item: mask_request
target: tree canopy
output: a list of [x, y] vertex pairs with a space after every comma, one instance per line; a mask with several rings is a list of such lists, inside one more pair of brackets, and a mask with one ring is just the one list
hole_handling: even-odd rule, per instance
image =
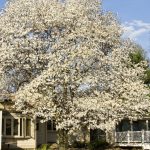
[[[74, 129], [78, 129], [83, 126], [87, 126], [90, 128], [99, 128], [109, 130], [115, 125], [115, 123], [126, 117], [134, 119], [140, 118], [149, 113], [150, 100], [148, 96], [149, 90], [142, 79], [144, 75], [145, 69], [144, 69], [147, 64], [138, 53], [135, 55], [129, 55], [136, 53], [135, 46], [131, 41], [121, 41], [122, 29], [114, 15], [110, 12], [104, 13], [101, 8], [101, 3], [97, 0], [66, 0], [62, 1], [54, 0], [14, 0], [9, 2], [5, 10], [1, 11], [0, 22], [0, 46], [0, 70], [3, 87], [9, 91], [15, 93], [15, 105], [17, 109], [26, 113], [30, 113], [42, 117], [47, 120], [52, 119], [56, 120], [57, 129], [63, 129], [68, 130], [71, 134]], [[142, 61], [136, 61], [140, 59]]]

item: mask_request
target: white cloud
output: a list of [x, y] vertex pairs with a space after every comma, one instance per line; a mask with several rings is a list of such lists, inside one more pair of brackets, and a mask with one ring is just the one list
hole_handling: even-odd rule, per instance
[[130, 35], [131, 40], [132, 39], [136, 39], [137, 37], [142, 35], [143, 34], [147, 32], [147, 30], [143, 28], [136, 30], [132, 33]]
[[126, 22], [123, 24], [122, 25], [124, 32], [124, 37], [125, 37], [129, 38], [133, 40], [137, 40], [137, 38], [145, 34], [145, 33], [149, 33], [150, 31], [150, 23], [143, 22], [142, 20], [134, 20], [130, 22]]

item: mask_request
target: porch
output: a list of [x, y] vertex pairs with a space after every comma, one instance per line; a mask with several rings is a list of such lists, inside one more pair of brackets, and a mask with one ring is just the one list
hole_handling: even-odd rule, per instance
[[144, 120], [133, 121], [131, 120], [124, 120], [117, 125], [115, 135], [115, 142], [117, 146], [126, 147], [142, 147], [144, 149], [150, 149], [150, 120], [146, 119]]
[[122, 143], [126, 144], [125, 143], [129, 144], [142, 143], [150, 143], [150, 131], [146, 131], [142, 130], [144, 131], [134, 131], [120, 132], [116, 132], [115, 138], [115, 142], [117, 143], [121, 143], [124, 144]]

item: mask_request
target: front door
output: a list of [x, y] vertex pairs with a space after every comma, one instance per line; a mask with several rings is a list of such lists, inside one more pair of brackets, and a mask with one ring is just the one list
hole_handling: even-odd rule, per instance
[[56, 143], [57, 138], [56, 133], [56, 128], [55, 123], [54, 121], [50, 121], [42, 123], [41, 124], [40, 119], [37, 119], [36, 127], [37, 139], [37, 147], [38, 147], [43, 144], [52, 143]]
[[37, 119], [36, 127], [37, 137], [37, 147], [38, 147], [43, 144], [46, 144], [47, 143], [46, 136], [47, 132], [46, 134], [47, 130], [46, 132], [46, 122], [42, 123], [41, 123], [39, 119]]
[[57, 138], [56, 131], [56, 126], [54, 121], [49, 120], [47, 123], [47, 143], [56, 143]]

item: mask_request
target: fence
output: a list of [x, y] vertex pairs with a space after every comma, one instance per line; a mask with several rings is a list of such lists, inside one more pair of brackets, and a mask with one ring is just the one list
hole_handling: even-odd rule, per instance
[[146, 131], [142, 130], [144, 131], [134, 131], [120, 132], [116, 132], [115, 135], [115, 139], [116, 143], [129, 143], [127, 144], [132, 143], [150, 143], [150, 131]]

